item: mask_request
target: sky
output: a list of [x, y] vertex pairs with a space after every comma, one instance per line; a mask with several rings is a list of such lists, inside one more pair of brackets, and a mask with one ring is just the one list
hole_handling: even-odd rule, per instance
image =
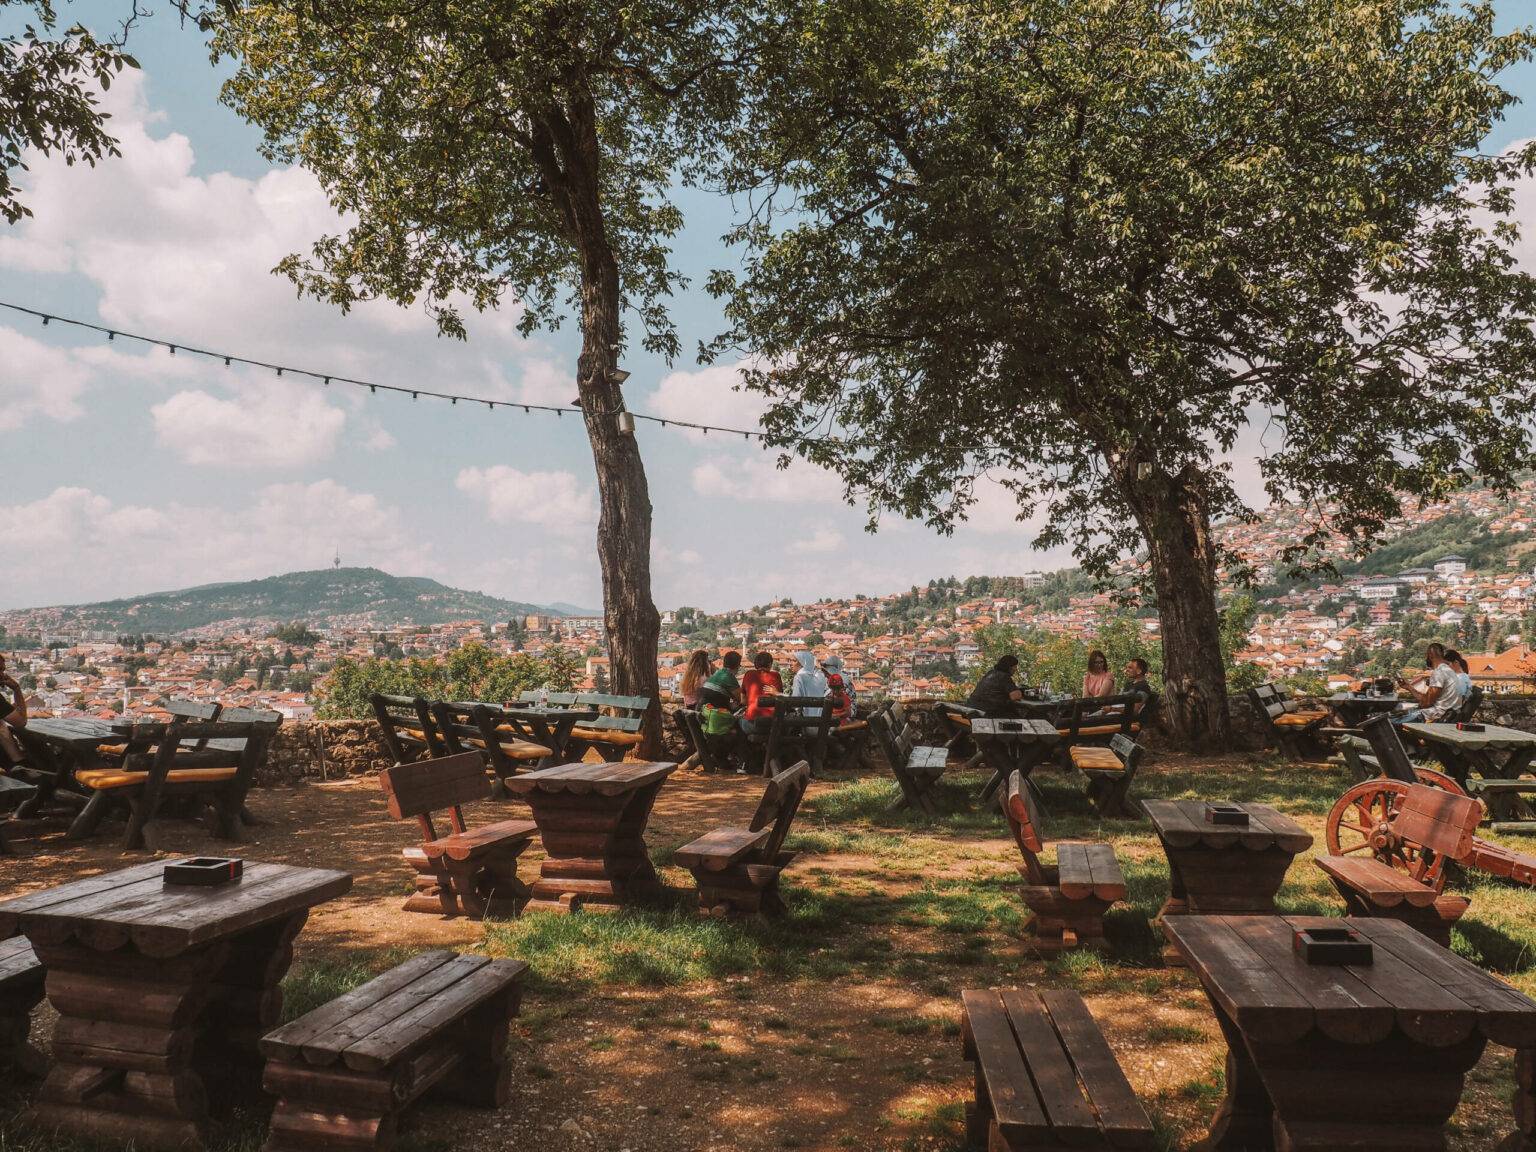
[[[580, 420], [368, 393], [132, 345], [0, 310], [0, 608], [87, 601], [326, 566], [333, 558], [529, 602], [601, 606], [593, 464]], [[122, 154], [93, 168], [34, 158], [21, 179], [34, 218], [0, 230], [0, 301], [256, 359], [423, 389], [562, 406], [574, 399], [575, 328], [520, 337], [515, 305], [471, 319], [466, 343], [440, 338], [424, 310], [374, 302], [345, 315], [326, 303], [301, 299], [272, 266], [335, 228], [336, 217], [308, 172], [271, 165], [258, 154], [259, 133], [217, 100], [226, 68], [211, 67], [202, 38], [162, 13], [138, 26], [129, 45], [143, 70], [125, 74], [104, 97]], [[946, 575], [1009, 574], [1070, 564], [1066, 550], [1035, 551], [1007, 493], [991, 488], [952, 537], [888, 516], [871, 536], [862, 504], [846, 505], [840, 480], [803, 462], [778, 471], [774, 455], [742, 440], [641, 423], [638, 432], [654, 505], [653, 579], [656, 603], [715, 611], [778, 600], [885, 593]], [[754, 427], [762, 402], [733, 389], [737, 369], [628, 352], [626, 394], [632, 410], [735, 427]], [[719, 238], [731, 223], [731, 206], [704, 193], [678, 190], [688, 225], [675, 244], [675, 262], [693, 281], [672, 307], [685, 350], [720, 331], [720, 306], [701, 287], [708, 272], [734, 259]], [[1495, 148], [1536, 134], [1536, 68], [1525, 66], [1506, 78], [1524, 100], [1488, 142]], [[122, 7], [119, 0], [60, 4], [61, 19], [111, 31]], [[1258, 499], [1252, 437], [1239, 444], [1232, 463], [1249, 499]], [[1499, 0], [1502, 24], [1512, 25], [1529, 0]]]

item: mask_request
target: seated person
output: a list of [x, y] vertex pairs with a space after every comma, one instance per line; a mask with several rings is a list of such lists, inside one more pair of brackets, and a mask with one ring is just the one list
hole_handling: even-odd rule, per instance
[[1445, 654], [1445, 660], [1456, 670], [1458, 687], [1464, 703], [1470, 694], [1473, 686], [1468, 663], [1458, 650], [1448, 649]]
[[1426, 650], [1426, 665], [1430, 670], [1425, 687], [1421, 692], [1400, 677], [1397, 684], [1413, 697], [1417, 707], [1408, 711], [1392, 714], [1393, 724], [1416, 723], [1435, 723], [1454, 713], [1464, 700], [1455, 668], [1445, 659], [1446, 649], [1439, 642], [1430, 644]]
[[700, 689], [705, 680], [711, 675], [712, 665], [708, 652], [702, 649], [696, 651], [691, 655], [680, 682], [680, 692], [684, 708], [698, 708], [700, 704]]
[[822, 664], [828, 686], [827, 694], [832, 705], [833, 714], [841, 721], [852, 720], [855, 716], [854, 687], [844, 673], [844, 663], [840, 656], [831, 655]]
[[985, 716], [991, 717], [1014, 718], [1018, 713], [1017, 705], [1023, 698], [1023, 694], [1013, 677], [1020, 661], [1013, 655], [1005, 655], [999, 659], [991, 669], [982, 676], [965, 702], [967, 706], [978, 710]]
[[1094, 650], [1089, 654], [1086, 673], [1083, 680], [1081, 697], [1088, 699], [1114, 695], [1114, 678], [1108, 667], [1107, 656], [1100, 650]]
[[1137, 713], [1141, 712], [1148, 702], [1156, 698], [1156, 693], [1146, 678], [1150, 667], [1144, 658], [1133, 657], [1127, 663], [1123, 671], [1126, 683], [1123, 692], [1127, 694], [1135, 694], [1141, 698], [1136, 707]]
[[[799, 667], [792, 680], [790, 694], [797, 697], [808, 697], [825, 698], [828, 694], [828, 681], [826, 676], [816, 665], [813, 652], [802, 649], [794, 654]], [[807, 716], [822, 716], [823, 709], [807, 708], [803, 710]]]
[[[21, 762], [24, 755], [13, 729], [26, 727], [28, 717], [25, 694], [17, 680], [8, 673], [4, 656], [0, 654], [0, 770]], [[8, 692], [13, 699], [8, 706], [3, 701], [3, 695]]]
[[771, 724], [773, 710], [768, 700], [784, 693], [782, 679], [773, 666], [774, 662], [770, 653], [761, 650], [753, 657], [753, 668], [742, 677], [741, 692], [745, 707], [740, 723], [743, 733], [754, 734], [766, 732]]
[[698, 684], [698, 695], [701, 726], [707, 736], [722, 736], [736, 732], [734, 711], [741, 703], [741, 690], [736, 674], [741, 664], [741, 653], [728, 650], [722, 657], [722, 666]]

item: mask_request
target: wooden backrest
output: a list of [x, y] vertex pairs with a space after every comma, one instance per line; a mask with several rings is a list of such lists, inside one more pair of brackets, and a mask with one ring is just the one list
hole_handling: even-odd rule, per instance
[[1024, 861], [1029, 880], [1037, 885], [1046, 881], [1037, 856], [1044, 849], [1044, 841], [1040, 830], [1039, 815], [1026, 781], [1020, 772], [1015, 771], [1010, 774], [1007, 787], [1000, 791], [1001, 806], [1013, 837]]
[[537, 689], [523, 691], [518, 698], [519, 702], [537, 704], [543, 695], [545, 703], [550, 707], [569, 708], [576, 705], [578, 698], [576, 693], [570, 692], [550, 692], [544, 693]]
[[424, 839], [436, 839], [430, 818], [432, 812], [447, 809], [452, 811], [456, 831], [464, 831], [459, 805], [484, 798], [490, 794], [490, 785], [481, 756], [475, 751], [450, 756], [398, 764], [379, 772], [380, 783], [386, 795], [390, 814], [397, 819], [416, 818], [422, 822]]
[[1271, 723], [1275, 717], [1282, 714], [1285, 710], [1284, 698], [1273, 684], [1265, 683], [1250, 689], [1247, 696], [1261, 718], [1267, 724]]
[[1482, 804], [1473, 797], [1452, 793], [1426, 785], [1412, 785], [1396, 810], [1393, 826], [1395, 833], [1410, 843], [1419, 845], [1446, 859], [1464, 859], [1470, 853], [1473, 839], [1483, 815]]
[[614, 715], [641, 719], [650, 706], [650, 698], [645, 696], [630, 696], [594, 693], [581, 693], [576, 696], [575, 703], [580, 706], [611, 710]]
[[238, 707], [225, 708], [218, 718], [221, 722], [238, 723], [250, 723], [268, 726], [273, 729], [280, 727], [284, 718], [282, 714], [274, 710]]
[[810, 764], [803, 760], [774, 776], [769, 781], [749, 827], [753, 832], [772, 826], [770, 837], [761, 850], [761, 858], [770, 863], [778, 856], [808, 786], [810, 777]]
[[[1128, 734], [1136, 718], [1135, 706], [1141, 697], [1132, 693], [1095, 698], [1079, 698], [1072, 702], [1069, 724], [1069, 739], [1077, 737], [1082, 726], [1095, 727], [1107, 724], [1117, 724], [1121, 734]], [[1118, 707], [1120, 711], [1107, 715], [1096, 715]]]
[[[419, 759], [443, 755], [443, 746], [431, 715], [428, 702], [423, 697], [408, 697], [374, 693], [370, 700], [386, 746], [397, 763], [408, 763]], [[422, 740], [408, 734], [402, 740], [402, 732], [421, 732]]]
[[832, 730], [840, 723], [832, 711], [831, 702], [824, 697], [801, 697], [779, 695], [763, 700], [773, 713], [765, 750], [765, 760], [772, 768], [781, 763], [780, 752], [787, 744], [801, 751], [812, 767], [818, 770], [825, 764], [826, 749]]
[[1479, 686], [1473, 685], [1454, 718], [1454, 722], [1465, 723], [1474, 721], [1484, 699], [1484, 690]]
[[165, 710], [173, 716], [188, 720], [214, 721], [220, 717], [222, 706], [219, 702], [204, 703], [186, 699], [172, 699], [166, 703]]
[[1361, 723], [1361, 732], [1370, 744], [1382, 771], [1388, 777], [1410, 785], [1416, 784], [1418, 780], [1417, 774], [1408, 756], [1397, 728], [1393, 725], [1389, 714], [1383, 713], [1368, 719]]
[[[171, 769], [227, 768], [232, 766], [239, 769], [236, 778], [247, 784], [265, 751], [270, 728], [251, 723], [216, 721], [186, 721], [178, 718], [165, 727], [164, 738], [158, 741], [149, 771], [155, 776]], [[220, 741], [221, 745], [209, 746], [210, 741]]]
[[1142, 750], [1141, 746], [1126, 734], [1116, 734], [1111, 739], [1110, 748], [1122, 761], [1129, 770], [1134, 761], [1139, 760]]
[[875, 740], [882, 754], [891, 765], [896, 768], [896, 738], [895, 701], [890, 701], [878, 708], [870, 715], [868, 723]]

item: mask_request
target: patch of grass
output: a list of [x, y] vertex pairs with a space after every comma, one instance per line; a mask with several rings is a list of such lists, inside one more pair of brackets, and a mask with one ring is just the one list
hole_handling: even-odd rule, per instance
[[1205, 1033], [1192, 1026], [1173, 1024], [1155, 1024], [1146, 1030], [1146, 1039], [1153, 1044], [1178, 1043], [1200, 1043], [1206, 1039]]
[[[296, 1019], [314, 1009], [350, 991], [415, 954], [415, 950], [390, 949], [381, 951], [359, 953], [344, 960], [321, 958], [301, 962], [292, 968], [282, 983], [284, 1023]], [[9, 1152], [5, 1145], [0, 1144], [0, 1149]]]

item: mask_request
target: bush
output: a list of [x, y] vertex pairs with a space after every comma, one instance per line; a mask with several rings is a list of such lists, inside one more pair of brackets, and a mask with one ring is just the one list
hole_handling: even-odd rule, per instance
[[541, 686], [557, 691], [570, 691], [574, 685], [578, 663], [573, 655], [559, 648], [540, 658], [527, 653], [499, 655], [475, 641], [459, 648], [443, 659], [340, 659], [316, 688], [316, 716], [323, 719], [360, 719], [372, 716], [370, 697], [375, 693], [423, 697], [433, 700], [467, 700], [502, 702]]

